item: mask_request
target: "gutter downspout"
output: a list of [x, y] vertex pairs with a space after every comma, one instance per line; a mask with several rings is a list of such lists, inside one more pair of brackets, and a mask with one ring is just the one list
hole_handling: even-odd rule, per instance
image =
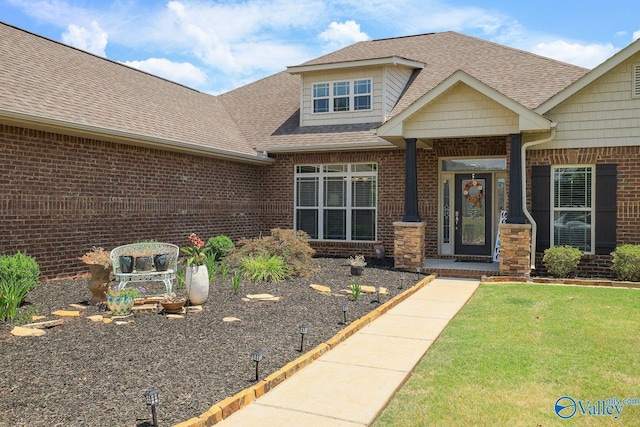
[[527, 208], [526, 189], [526, 151], [529, 147], [549, 142], [555, 139], [557, 123], [551, 123], [551, 132], [550, 136], [544, 139], [532, 141], [526, 143], [522, 145], [521, 150], [522, 197], [522, 210], [524, 214], [529, 221], [532, 227], [531, 246], [530, 263], [531, 269], [535, 269], [535, 257], [537, 225]]

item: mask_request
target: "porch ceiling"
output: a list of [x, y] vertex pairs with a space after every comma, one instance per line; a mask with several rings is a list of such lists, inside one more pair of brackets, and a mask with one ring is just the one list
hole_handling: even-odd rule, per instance
[[504, 135], [515, 133], [544, 132], [551, 129], [552, 123], [549, 119], [523, 106], [517, 102], [488, 86], [462, 70], [458, 70], [429, 92], [424, 95], [409, 107], [380, 126], [375, 130], [378, 136], [400, 147], [404, 147], [404, 138], [417, 138], [424, 148], [428, 148], [433, 138], [456, 138], [481, 136]]

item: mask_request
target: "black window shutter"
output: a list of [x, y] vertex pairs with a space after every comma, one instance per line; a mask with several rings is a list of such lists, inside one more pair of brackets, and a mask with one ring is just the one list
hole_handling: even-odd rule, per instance
[[531, 213], [537, 225], [536, 244], [536, 252], [541, 252], [550, 247], [550, 215], [551, 165], [532, 166], [531, 192], [532, 196], [531, 203]]
[[596, 195], [595, 244], [595, 254], [609, 254], [615, 250], [616, 244], [617, 201], [617, 164], [596, 164]]

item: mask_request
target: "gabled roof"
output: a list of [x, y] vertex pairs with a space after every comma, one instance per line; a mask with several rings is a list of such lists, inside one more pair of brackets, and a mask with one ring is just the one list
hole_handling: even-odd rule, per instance
[[461, 70], [458, 70], [433, 89], [425, 94], [415, 102], [379, 127], [376, 132], [378, 136], [390, 138], [403, 136], [403, 122], [408, 119], [422, 108], [434, 101], [454, 86], [461, 83], [466, 85], [518, 115], [519, 119], [519, 131], [523, 132], [530, 131], [543, 131], [551, 129], [551, 121], [529, 109], [494, 89], [486, 85], [472, 76]]
[[536, 110], [539, 114], [544, 114], [596, 80], [640, 51], [640, 38], [618, 52], [610, 58], [590, 71], [582, 77], [571, 84], [539, 106]]
[[425, 67], [419, 71], [415, 79], [407, 89], [391, 113], [390, 117], [399, 113], [456, 71], [461, 70], [526, 107], [533, 109], [585, 74], [589, 70], [527, 52], [451, 31], [446, 32], [359, 42], [334, 52], [306, 62], [300, 66], [306, 66], [358, 61], [374, 58], [397, 56], [425, 63]]
[[240, 129], [223, 106], [220, 99], [106, 59], [78, 50], [5, 24], [0, 24], [0, 118], [18, 123], [30, 123], [45, 129], [59, 127], [75, 134], [100, 137], [122, 142], [195, 152], [199, 154], [233, 158], [241, 161], [260, 162], [267, 161], [251, 148]]

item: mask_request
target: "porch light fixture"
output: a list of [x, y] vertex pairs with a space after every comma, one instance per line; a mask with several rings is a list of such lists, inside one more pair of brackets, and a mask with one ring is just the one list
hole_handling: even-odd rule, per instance
[[262, 350], [256, 350], [251, 353], [252, 359], [255, 363], [255, 381], [259, 381], [259, 362], [263, 359], [264, 351]]
[[158, 426], [157, 422], [157, 418], [156, 407], [159, 401], [158, 396], [160, 390], [156, 389], [152, 389], [145, 392], [144, 394], [147, 406], [151, 407], [153, 426], [156, 427]]
[[299, 330], [301, 335], [301, 339], [300, 352], [303, 352], [304, 344], [304, 338], [305, 336], [308, 332], [308, 328], [310, 328], [305, 324], [301, 324]]
[[406, 279], [406, 273], [402, 272], [400, 275], [400, 285], [399, 289], [403, 289], [404, 283]]
[[342, 305], [342, 309], [344, 321], [345, 326], [347, 322], [347, 320], [348, 303], [343, 301]]

